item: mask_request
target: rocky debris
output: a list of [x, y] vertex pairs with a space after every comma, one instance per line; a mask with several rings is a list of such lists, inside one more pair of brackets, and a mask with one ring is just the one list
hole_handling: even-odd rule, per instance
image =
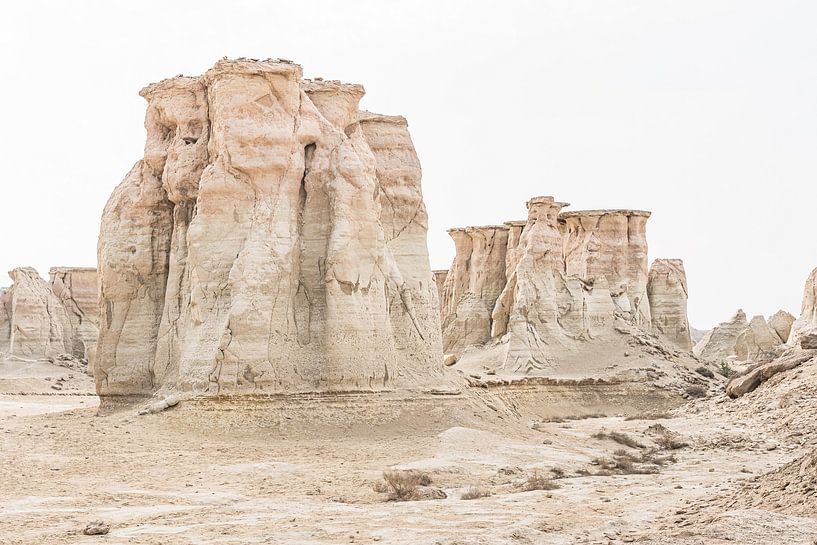
[[726, 394], [732, 398], [736, 398], [754, 390], [761, 384], [777, 374], [797, 367], [817, 356], [817, 350], [808, 350], [806, 351], [795, 351], [785, 355], [773, 361], [765, 363], [752, 367], [745, 373], [737, 376], [730, 380], [726, 387]]
[[110, 529], [109, 525], [103, 521], [98, 520], [96, 521], [92, 521], [87, 524], [83, 530], [83, 535], [105, 535], [109, 533]]
[[647, 290], [651, 313], [652, 328], [654, 333], [668, 342], [682, 350], [691, 351], [693, 346], [687, 314], [687, 308], [688, 290], [685, 272], [682, 260], [678, 259], [659, 259], [654, 261], [650, 269]]
[[166, 397], [149, 405], [149, 406], [139, 411], [138, 415], [157, 414], [169, 408], [174, 407], [180, 403], [180, 399], [176, 394], [171, 394]]
[[436, 286], [430, 269], [426, 244], [427, 218], [421, 190], [421, 169], [404, 118], [357, 111], [363, 86], [320, 80], [303, 80], [300, 66], [279, 60], [223, 59], [202, 77], [176, 77], [148, 86], [140, 93], [147, 101], [145, 154], [114, 192], [103, 211], [98, 252], [103, 317], [95, 357], [95, 376], [100, 396], [147, 395], [169, 391], [203, 394], [288, 393], [324, 391], [371, 391], [440, 383], [443, 361]]
[[810, 330], [804, 330], [799, 333], [799, 344], [802, 349], [817, 349], [817, 329], [812, 329]]
[[792, 326], [796, 319], [792, 314], [781, 309], [768, 318], [768, 324], [777, 334], [783, 343], [787, 343], [788, 342]]

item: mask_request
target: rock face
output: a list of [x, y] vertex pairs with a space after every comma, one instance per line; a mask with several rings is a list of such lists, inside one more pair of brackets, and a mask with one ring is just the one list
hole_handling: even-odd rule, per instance
[[87, 358], [92, 346], [96, 344], [98, 333], [98, 280], [95, 268], [54, 267], [49, 272], [51, 289], [60, 301], [68, 316], [71, 326], [71, 355], [80, 358]]
[[149, 395], [162, 390], [209, 394], [279, 393], [374, 390], [413, 386], [438, 380], [442, 365], [436, 286], [429, 267], [426, 243], [427, 219], [420, 186], [421, 170], [404, 119], [357, 111], [364, 88], [337, 82], [302, 80], [300, 67], [287, 61], [221, 60], [202, 77], [177, 77], [148, 86], [140, 93], [147, 101], [145, 154], [112, 194], [103, 214], [98, 250], [103, 313], [96, 355], [96, 378], [99, 395]]
[[801, 314], [793, 324], [791, 330], [790, 336], [787, 340], [789, 345], [793, 346], [797, 346], [801, 343], [801, 338], [807, 335], [812, 338], [817, 331], [817, 267], [811, 273], [806, 282], [801, 309]]
[[707, 360], [723, 360], [736, 357], [741, 360], [740, 355], [748, 354], [748, 349], [744, 346], [738, 347], [738, 341], [750, 325], [743, 310], [739, 309], [731, 319], [718, 325], [711, 330], [695, 345], [693, 352], [697, 357]]
[[[763, 316], [757, 315], [748, 321], [744, 311], [740, 310], [728, 321], [720, 324], [707, 333], [695, 346], [693, 350], [694, 354], [702, 359], [712, 361], [734, 360], [742, 362], [763, 362], [770, 361], [780, 355], [784, 348], [784, 342], [776, 331]], [[775, 316], [781, 315], [779, 311]]]
[[783, 343], [788, 342], [792, 326], [796, 319], [792, 314], [781, 309], [773, 315], [769, 317], [768, 324], [775, 332]]
[[655, 261], [650, 268], [647, 291], [651, 314], [653, 332], [673, 345], [685, 351], [691, 351], [693, 346], [687, 315], [687, 307], [688, 291], [686, 277], [683, 262], [678, 259], [660, 259]]
[[[653, 322], [649, 296], [646, 227], [649, 212], [630, 210], [601, 210], [562, 212], [566, 204], [549, 197], [535, 197], [527, 203], [528, 217], [527, 221], [510, 221], [501, 226], [457, 228], [449, 230], [456, 247], [456, 255], [443, 283], [441, 301], [444, 347], [462, 369], [493, 369], [497, 374], [520, 375], [550, 373], [555, 367], [576, 364], [590, 352], [601, 354], [614, 344], [624, 352], [631, 331], [650, 332]], [[691, 348], [686, 312], [686, 280], [673, 259], [665, 262], [674, 265], [671, 277], [666, 264], [663, 274], [656, 268], [654, 284], [662, 326], [684, 350]], [[600, 355], [598, 365], [605, 365]]]
[[50, 287], [33, 268], [18, 268], [8, 272], [14, 284], [0, 296], [4, 310], [0, 315], [0, 326], [4, 330], [0, 335], [0, 352], [4, 352], [25, 358], [43, 358], [72, 353], [72, 331], [70, 319], [59, 298], [52, 292]]

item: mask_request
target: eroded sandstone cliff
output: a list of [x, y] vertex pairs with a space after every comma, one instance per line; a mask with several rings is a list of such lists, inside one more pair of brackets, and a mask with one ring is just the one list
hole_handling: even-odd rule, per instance
[[420, 166], [404, 118], [358, 111], [363, 87], [324, 80], [302, 80], [300, 67], [286, 60], [221, 60], [202, 77], [176, 77], [149, 86], [140, 93], [147, 101], [145, 154], [115, 190], [103, 213], [98, 252], [103, 312], [96, 358], [96, 386], [101, 395], [149, 395], [159, 391], [224, 394], [375, 390], [431, 384], [440, 373], [442, 358], [436, 286], [429, 265], [426, 243], [427, 217], [422, 198]]
[[657, 335], [673, 345], [685, 351], [691, 351], [693, 347], [687, 313], [688, 290], [685, 271], [682, 260], [677, 259], [659, 259], [654, 261], [650, 269], [648, 284], [648, 298], [651, 311], [652, 330]]
[[628, 210], [561, 211], [567, 205], [550, 197], [536, 197], [527, 202], [528, 220], [507, 222], [502, 226], [458, 228], [449, 230], [457, 253], [444, 279], [441, 299], [444, 351], [466, 372], [485, 370], [502, 375], [577, 373], [595, 377], [610, 359], [627, 358], [633, 343], [671, 358], [673, 350], [691, 348], [686, 312], [686, 280], [677, 260], [661, 261], [653, 276], [658, 322], [674, 346], [666, 349], [648, 338], [653, 323], [647, 256], [646, 224], [650, 212]]

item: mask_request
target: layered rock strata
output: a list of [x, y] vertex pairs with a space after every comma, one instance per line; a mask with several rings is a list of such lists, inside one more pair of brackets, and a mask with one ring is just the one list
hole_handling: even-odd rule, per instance
[[[562, 212], [566, 204], [549, 197], [535, 197], [528, 202], [528, 220], [510, 221], [501, 226], [459, 228], [448, 230], [455, 244], [456, 254], [441, 291], [444, 351], [467, 367], [482, 368], [494, 366], [503, 374], [529, 374], [544, 373], [593, 350], [603, 351], [600, 345], [612, 342], [627, 345], [620, 337], [633, 328], [646, 334], [653, 325], [649, 288], [646, 229], [649, 212], [630, 210], [601, 210]], [[661, 326], [676, 346], [685, 350], [691, 349], [686, 311], [686, 280], [677, 260], [664, 260], [655, 273], [653, 283]]]
[[98, 252], [103, 313], [96, 355], [96, 378], [99, 395], [146, 395], [169, 390], [199, 394], [296, 393], [301, 392], [379, 390], [433, 383], [441, 371], [442, 358], [436, 286], [429, 267], [426, 243], [427, 217], [422, 198], [420, 166], [404, 118], [357, 111], [364, 88], [334, 81], [302, 80], [300, 67], [286, 60], [221, 60], [202, 77], [176, 77], [148, 86], [140, 93], [147, 101], [145, 153], [112, 195], [103, 213]]
[[[85, 358], [87, 343], [93, 343], [96, 337], [95, 317], [96, 313], [96, 277], [94, 269], [78, 269], [60, 268], [58, 284], [48, 283], [32, 268], [17, 268], [8, 273], [13, 282], [11, 287], [0, 291], [0, 352], [28, 359], [54, 358], [61, 355]], [[80, 270], [77, 290], [72, 289], [71, 271]], [[80, 311], [74, 298], [74, 293], [82, 306]], [[67, 283], [61, 282], [68, 278]]]
[[87, 358], [96, 343], [99, 331], [98, 326], [99, 303], [98, 298], [98, 280], [95, 268], [64, 267], [54, 267], [49, 270], [51, 291], [57, 296], [66, 312], [71, 325], [71, 353], [74, 357]]
[[682, 260], [676, 259], [659, 259], [654, 261], [650, 269], [647, 290], [648, 299], [651, 312], [652, 331], [669, 343], [685, 351], [691, 351], [693, 346], [687, 313], [688, 290], [685, 271]]

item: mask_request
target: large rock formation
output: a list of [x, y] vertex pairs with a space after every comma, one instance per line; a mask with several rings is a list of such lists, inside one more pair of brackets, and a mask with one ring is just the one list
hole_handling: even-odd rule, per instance
[[364, 88], [337, 82], [301, 80], [301, 67], [288, 61], [221, 60], [202, 77], [177, 77], [148, 86], [140, 93], [147, 101], [145, 154], [114, 192], [104, 210], [98, 250], [103, 315], [96, 357], [96, 378], [99, 395], [145, 395], [172, 390], [202, 394], [280, 393], [373, 390], [414, 386], [439, 380], [442, 358], [436, 287], [429, 267], [426, 243], [427, 220], [420, 187], [421, 171], [404, 119], [357, 111]]
[[650, 269], [648, 284], [648, 297], [651, 313], [653, 332], [666, 341], [683, 350], [690, 351], [693, 347], [687, 312], [688, 287], [683, 262], [679, 259], [659, 259], [654, 261]]
[[[457, 254], [445, 278], [441, 295], [444, 350], [459, 362], [457, 367], [468, 372], [486, 370], [499, 375], [525, 375], [594, 374], [594, 370], [610, 368], [611, 354], [628, 354], [634, 338], [657, 353], [670, 354], [674, 348], [660, 348], [648, 338], [653, 322], [648, 286], [646, 227], [649, 212], [630, 210], [602, 210], [561, 212], [566, 203], [557, 202], [553, 197], [535, 197], [528, 202], [528, 220], [507, 222], [502, 226], [449, 229]], [[656, 271], [654, 283], [661, 323], [678, 348], [691, 348], [686, 313], [686, 285], [676, 266], [671, 277]], [[686, 332], [686, 344], [678, 340]]]
[[789, 339], [791, 330], [796, 318], [788, 312], [781, 309], [768, 318], [768, 324], [776, 333], [782, 342], [786, 343]]

